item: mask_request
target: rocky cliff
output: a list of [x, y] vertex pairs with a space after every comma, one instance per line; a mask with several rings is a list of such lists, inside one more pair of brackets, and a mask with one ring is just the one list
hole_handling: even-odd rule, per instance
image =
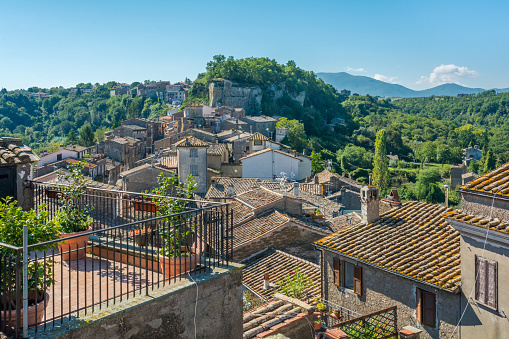
[[211, 82], [209, 86], [209, 90], [210, 106], [214, 107], [227, 106], [235, 108], [242, 108], [247, 111], [250, 104], [254, 103], [259, 106], [261, 105], [262, 91], [259, 86], [243, 87], [236, 83], [228, 80], [217, 80]]

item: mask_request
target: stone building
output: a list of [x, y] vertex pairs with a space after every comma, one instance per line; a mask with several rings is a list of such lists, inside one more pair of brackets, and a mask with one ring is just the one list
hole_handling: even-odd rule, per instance
[[111, 131], [107, 132], [107, 135], [113, 135], [119, 137], [128, 137], [140, 140], [141, 144], [140, 151], [143, 158], [146, 154], [151, 153], [152, 149], [151, 139], [147, 139], [147, 128], [141, 126], [133, 125], [123, 124], [116, 128]]
[[190, 174], [195, 178], [196, 189], [197, 187], [196, 193], [204, 195], [207, 191], [207, 149], [210, 145], [206, 142], [191, 136], [187, 136], [176, 143], [178, 164], [178, 174], [181, 182], [186, 181]]
[[275, 139], [276, 142], [280, 142], [285, 138], [288, 136], [288, 131], [289, 131], [287, 127], [279, 127], [281, 128], [276, 128], [276, 132]]
[[171, 176], [174, 172], [165, 168], [155, 165], [149, 164], [145, 164], [120, 173], [118, 182], [116, 186], [122, 187], [122, 190], [126, 191], [135, 192], [142, 192], [153, 189], [159, 187], [159, 184], [157, 179], [160, 174], [163, 174], [167, 176]]
[[461, 281], [462, 295], [461, 306], [464, 314], [458, 331], [462, 338], [501, 338], [509, 336], [509, 324], [507, 320], [506, 311], [509, 307], [509, 296], [506, 292], [509, 287], [507, 280], [509, 269], [509, 204], [507, 184], [509, 180], [509, 163], [461, 186], [459, 190], [462, 195], [462, 210], [449, 211], [445, 216], [448, 223], [461, 233]]
[[419, 338], [459, 338], [459, 334], [453, 331], [460, 318], [460, 283], [461, 279], [460, 236], [444, 219], [445, 207], [417, 202], [409, 202], [378, 217], [375, 214], [378, 204], [376, 188], [369, 187], [360, 192], [365, 197], [362, 204], [373, 205], [363, 208], [362, 223], [343, 229], [316, 242], [316, 247], [321, 253], [322, 298], [356, 312], [365, 314], [397, 305], [397, 314], [398, 328], [412, 326], [421, 332]]
[[465, 164], [460, 164], [458, 165], [452, 165], [451, 168], [451, 173], [450, 177], [451, 187], [454, 189], [458, 186], [462, 185], [462, 175], [466, 173], [466, 168]]
[[145, 154], [151, 153], [153, 151], [152, 147], [155, 141], [161, 139], [165, 137], [165, 133], [166, 125], [163, 121], [155, 120], [140, 118], [132, 118], [122, 122], [122, 125], [133, 125], [146, 128], [146, 141], [144, 146], [147, 147]]
[[260, 133], [266, 136], [272, 140], [275, 134], [277, 120], [271, 117], [267, 116], [247, 116], [240, 120], [246, 122], [249, 133]]
[[111, 135], [106, 138], [104, 142], [96, 144], [96, 154], [104, 154], [108, 157], [116, 161], [121, 163], [125, 168], [132, 168], [136, 165], [134, 164], [142, 158], [141, 154], [142, 145], [140, 140], [129, 137], [118, 137]]
[[28, 147], [23, 145], [21, 139], [6, 137], [0, 137], [0, 199], [11, 197], [18, 201], [18, 205], [25, 208], [31, 206], [32, 201], [25, 201], [23, 192], [24, 190], [24, 181], [33, 178], [32, 164], [40, 160], [38, 156]]
[[244, 87], [237, 83], [227, 80], [215, 80], [210, 83], [209, 90], [210, 106], [215, 107], [228, 106], [234, 108], [241, 108], [247, 111], [252, 110], [256, 110], [257, 107], [261, 107], [262, 92], [259, 86], [248, 87]]
[[477, 144], [473, 147], [469, 147], [465, 149], [463, 149], [464, 159], [464, 163], [467, 167], [469, 165], [470, 161], [477, 161], [481, 159], [482, 157], [482, 151]]

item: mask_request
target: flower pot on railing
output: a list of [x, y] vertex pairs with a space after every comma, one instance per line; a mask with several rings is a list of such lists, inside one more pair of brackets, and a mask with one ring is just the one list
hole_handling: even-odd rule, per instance
[[[29, 292], [29, 302], [28, 313], [22, 308], [20, 311], [20, 319], [19, 323], [22, 327], [25, 314], [27, 314], [28, 320], [28, 326], [33, 327], [42, 321], [47, 305], [49, 305], [49, 294], [45, 292], [39, 294], [36, 301], [35, 295], [35, 291], [31, 291], [33, 292]], [[16, 309], [11, 310], [0, 311], [0, 318], [3, 323], [8, 326], [14, 328], [16, 327], [17, 314]], [[13, 300], [16, 297], [12, 296]]]
[[151, 240], [153, 236], [153, 232], [150, 228], [145, 230], [145, 228], [132, 230], [128, 233], [133, 239], [135, 244], [142, 247], [147, 246], [149, 242], [149, 238]]
[[185, 275], [186, 273], [194, 271], [196, 269], [199, 258], [198, 254], [182, 252], [180, 257], [170, 257], [159, 255], [158, 259], [159, 263], [160, 273], [164, 273], [166, 279], [170, 278], [179, 277]]
[[[91, 234], [86, 234], [80, 236], [64, 240], [58, 243], [58, 247], [61, 254], [62, 252], [62, 259], [67, 261], [70, 260], [76, 260], [83, 259], [86, 254], [86, 248], [90, 235]], [[76, 232], [70, 233], [63, 233], [59, 235], [62, 239], [77, 235], [91, 231], [87, 230], [85, 231]]]
[[143, 199], [139, 197], [135, 197], [137, 198], [132, 199], [132, 204], [134, 208], [135, 211], [139, 211], [150, 212], [154, 213], [158, 211], [158, 209], [155, 203], [153, 202], [152, 201], [151, 197], [145, 198]]
[[321, 321], [315, 321], [314, 324], [314, 328], [316, 331], [320, 330], [322, 326]]
[[51, 199], [58, 199], [58, 195], [61, 191], [57, 189], [53, 188], [46, 188], [45, 191], [46, 196]]

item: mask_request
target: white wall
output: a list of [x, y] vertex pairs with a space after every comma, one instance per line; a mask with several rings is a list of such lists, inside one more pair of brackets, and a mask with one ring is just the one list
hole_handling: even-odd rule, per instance
[[53, 163], [57, 161], [57, 156], [58, 154], [62, 154], [62, 160], [69, 158], [73, 158], [77, 160], [78, 152], [62, 149], [60, 150], [56, 151], [47, 155], [40, 157], [40, 161], [38, 161], [37, 166], [39, 168], [47, 164], [49, 164]]
[[303, 161], [299, 163], [299, 167], [298, 180], [300, 180], [304, 179], [309, 176], [310, 178], [312, 175], [312, 161], [310, 158], [303, 156], [297, 156]]
[[298, 180], [299, 174], [299, 165], [300, 161], [298, 159], [272, 151], [247, 158], [242, 160], [242, 178], [258, 178], [261, 180], [269, 180], [274, 181], [274, 176], [279, 177], [281, 176], [281, 172], [284, 172], [286, 177], [291, 180]]

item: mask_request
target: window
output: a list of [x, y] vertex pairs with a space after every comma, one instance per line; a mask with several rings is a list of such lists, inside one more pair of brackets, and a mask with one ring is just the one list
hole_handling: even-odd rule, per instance
[[353, 264], [349, 262], [344, 261], [343, 265], [344, 269], [344, 280], [343, 287], [353, 290], [356, 295], [362, 295], [362, 267]]
[[418, 288], [416, 290], [417, 305], [416, 314], [417, 321], [422, 324], [431, 327], [435, 328], [436, 310], [436, 294], [422, 290]]
[[475, 255], [475, 273], [477, 277], [475, 287], [475, 300], [496, 310], [498, 305], [498, 266], [497, 262], [486, 258]]
[[344, 277], [345, 275], [344, 283], [344, 287], [349, 289], [353, 289], [354, 285], [354, 265], [348, 262], [344, 262], [344, 266], [343, 264], [344, 270]]
[[198, 150], [196, 149], [190, 149], [190, 157], [198, 157]]
[[340, 271], [340, 262], [339, 258], [333, 258], [333, 281], [334, 285], [339, 286], [341, 286]]
[[190, 170], [191, 169], [190, 173], [191, 171], [191, 175], [196, 176], [198, 176], [197, 167], [196, 165], [191, 165], [191, 166]]
[[57, 154], [57, 161], [61, 161], [62, 159], [62, 154]]
[[254, 140], [254, 145], [262, 145], [262, 141], [260, 140]]

